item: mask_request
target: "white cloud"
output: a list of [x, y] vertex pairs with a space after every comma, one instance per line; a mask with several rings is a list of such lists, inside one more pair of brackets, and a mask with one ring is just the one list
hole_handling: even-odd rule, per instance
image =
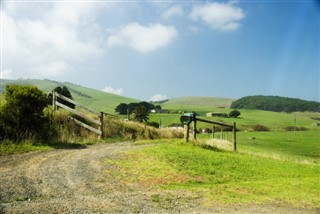
[[50, 61], [47, 63], [41, 64], [37, 64], [37, 65], [31, 68], [31, 73], [33, 74], [32, 76], [38, 75], [38, 79], [39, 77], [46, 78], [59, 77], [64, 75], [66, 73], [71, 73], [75, 72], [75, 70], [72, 66], [67, 63], [63, 61]]
[[118, 95], [122, 95], [123, 93], [123, 89], [122, 88], [116, 89], [114, 89], [114, 88], [110, 86], [107, 86], [103, 89], [101, 90], [108, 93], [110, 93]]
[[14, 72], [10, 69], [5, 69], [7, 70], [3, 70], [0, 72], [1, 74], [1, 79], [13, 79], [14, 78], [13, 73]]
[[203, 21], [207, 24], [214, 29], [220, 30], [223, 31], [230, 31], [238, 29], [241, 25], [239, 22], [240, 21], [245, 17], [245, 13], [244, 12], [241, 8], [234, 6], [233, 2], [229, 3], [221, 3], [215, 2], [217, 3], [209, 3], [202, 5], [198, 5], [194, 6], [190, 15], [192, 19], [197, 21], [199, 20]]
[[107, 39], [107, 43], [109, 47], [116, 46], [124, 46], [132, 48], [142, 53], [147, 53], [166, 46], [172, 42], [178, 33], [174, 26], [166, 26], [159, 24], [151, 24], [147, 26], [140, 25], [139, 23], [132, 23], [123, 27], [115, 34], [111, 36]]
[[[92, 3], [88, 4], [79, 2], [69, 3], [56, 2], [54, 3], [24, 3], [15, 3], [5, 4], [2, 13], [2, 19], [3, 69], [12, 68], [15, 72], [15, 76], [33, 78], [62, 76], [75, 71], [77, 66], [83, 62], [104, 52], [99, 41], [99, 36], [102, 36], [94, 20], [95, 18], [92, 14], [99, 8], [99, 4]], [[97, 36], [95, 37], [86, 36], [88, 32], [92, 33], [94, 31]]]
[[162, 15], [165, 19], [169, 19], [173, 17], [179, 17], [183, 16], [183, 9], [181, 5], [175, 5], [171, 7], [162, 14]]
[[166, 95], [156, 94], [152, 96], [149, 100], [154, 102], [158, 101], [162, 101], [168, 99]]

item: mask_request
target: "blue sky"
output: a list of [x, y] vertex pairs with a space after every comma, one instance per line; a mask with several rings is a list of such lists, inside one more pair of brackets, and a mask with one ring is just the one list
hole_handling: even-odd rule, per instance
[[1, 2], [1, 78], [11, 79], [24, 78], [51, 79], [61, 81], [66, 81], [109, 92], [143, 100], [155, 100], [186, 96], [207, 96], [237, 98], [250, 95], [275, 95], [320, 101], [320, 4], [316, 0], [224, 1], [92, 1], [5, 1]]

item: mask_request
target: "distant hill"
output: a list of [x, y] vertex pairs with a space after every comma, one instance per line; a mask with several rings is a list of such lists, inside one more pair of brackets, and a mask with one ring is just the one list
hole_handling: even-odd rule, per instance
[[233, 102], [232, 103], [231, 108], [236, 109], [254, 109], [271, 111], [280, 112], [303, 112], [305, 111], [320, 112], [320, 102], [302, 100], [302, 99], [284, 97], [274, 96], [263, 96], [259, 95], [257, 96], [247, 96], [239, 99]]
[[36, 86], [47, 93], [49, 93], [58, 86], [66, 86], [71, 93], [75, 101], [92, 108], [96, 110], [101, 111], [112, 114], [115, 114], [114, 110], [118, 104], [123, 103], [139, 102], [139, 100], [125, 97], [97, 90], [85, 87], [71, 83], [67, 82], [61, 82], [49, 80], [45, 79], [46, 80], [28, 79], [20, 79], [18, 80], [0, 80], [3, 84], [0, 90], [2, 89], [1, 93], [4, 93], [4, 89], [6, 84], [32, 85]]
[[227, 98], [211, 97], [207, 97], [196, 96], [192, 97], [181, 97], [175, 98], [168, 100], [165, 102], [161, 103], [162, 109], [178, 110], [185, 111], [212, 111], [217, 109], [218, 108], [228, 108], [232, 105], [230, 104], [236, 99]]

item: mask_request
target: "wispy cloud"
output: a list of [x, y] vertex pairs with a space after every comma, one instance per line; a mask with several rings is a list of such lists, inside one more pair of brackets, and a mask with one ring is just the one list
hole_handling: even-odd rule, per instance
[[1, 79], [13, 79], [14, 78], [13, 73], [14, 72], [10, 69], [8, 69], [0, 71], [0, 75]]
[[122, 95], [123, 93], [123, 89], [122, 88], [116, 89], [110, 86], [107, 86], [103, 89], [101, 90], [108, 93], [110, 93], [118, 95]]
[[149, 100], [154, 102], [158, 101], [162, 101], [168, 99], [166, 95], [158, 94], [156, 94], [152, 96]]
[[240, 7], [236, 7], [234, 3], [233, 2], [229, 3], [220, 3], [217, 2], [213, 3], [209, 3], [202, 5], [196, 5], [194, 6], [190, 15], [191, 18], [196, 21], [202, 21], [209, 25], [212, 28], [217, 30], [226, 31], [230, 31], [237, 30], [241, 25], [239, 22], [245, 17], [245, 13], [244, 12]]
[[165, 11], [162, 15], [163, 18], [168, 19], [175, 17], [179, 17], [183, 16], [184, 13], [183, 8], [181, 5], [175, 5], [171, 7]]
[[[74, 65], [78, 65], [86, 59], [99, 55], [104, 52], [97, 38], [101, 34], [95, 24], [95, 11], [99, 8], [99, 4], [92, 3], [88, 4], [79, 2], [75, 3], [56, 3], [31, 3], [27, 4], [19, 3], [11, 3], [5, 4], [2, 13], [2, 19], [3, 69], [12, 69], [17, 77], [28, 77], [32, 78], [55, 77], [70, 73], [76, 69]], [[94, 30], [96, 37], [85, 36], [87, 32], [93, 32]], [[33, 14], [27, 11], [35, 11]]]
[[167, 26], [160, 24], [152, 24], [145, 26], [139, 24], [135, 22], [136, 23], [131, 23], [119, 29], [117, 33], [111, 36], [107, 39], [107, 43], [109, 47], [116, 46], [123, 46], [127, 47], [132, 48], [142, 53], [151, 52], [168, 45], [174, 40], [178, 33], [174, 26]]

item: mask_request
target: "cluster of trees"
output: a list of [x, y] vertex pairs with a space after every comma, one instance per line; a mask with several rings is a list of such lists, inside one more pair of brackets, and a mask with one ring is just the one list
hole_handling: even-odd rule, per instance
[[295, 112], [300, 111], [302, 112], [307, 111], [320, 112], [320, 104], [319, 102], [311, 101], [307, 101], [299, 99], [275, 96], [264, 96], [258, 95], [260, 96], [250, 96], [244, 97], [235, 101], [231, 104], [231, 108], [236, 109], [255, 109], [271, 111], [280, 112]]
[[[154, 105], [154, 104], [143, 101], [144, 102], [134, 103], [125, 104], [127, 103], [121, 103], [115, 108], [115, 112], [116, 112], [122, 115], [127, 115], [125, 114], [131, 115], [131, 119], [135, 121], [143, 123], [143, 122], [148, 124], [148, 119], [149, 121], [149, 112], [154, 109], [157, 110], [161, 110], [161, 106], [159, 105]], [[157, 127], [159, 127], [159, 125], [155, 124], [149, 124], [150, 125]]]
[[129, 113], [130, 114], [137, 108], [143, 106], [147, 112], [154, 109], [156, 110], [160, 110], [161, 108], [161, 106], [159, 105], [154, 105], [154, 104], [143, 101], [144, 102], [134, 103], [125, 104], [127, 103], [121, 103], [115, 108], [115, 112], [119, 113], [120, 114], [124, 115]]

